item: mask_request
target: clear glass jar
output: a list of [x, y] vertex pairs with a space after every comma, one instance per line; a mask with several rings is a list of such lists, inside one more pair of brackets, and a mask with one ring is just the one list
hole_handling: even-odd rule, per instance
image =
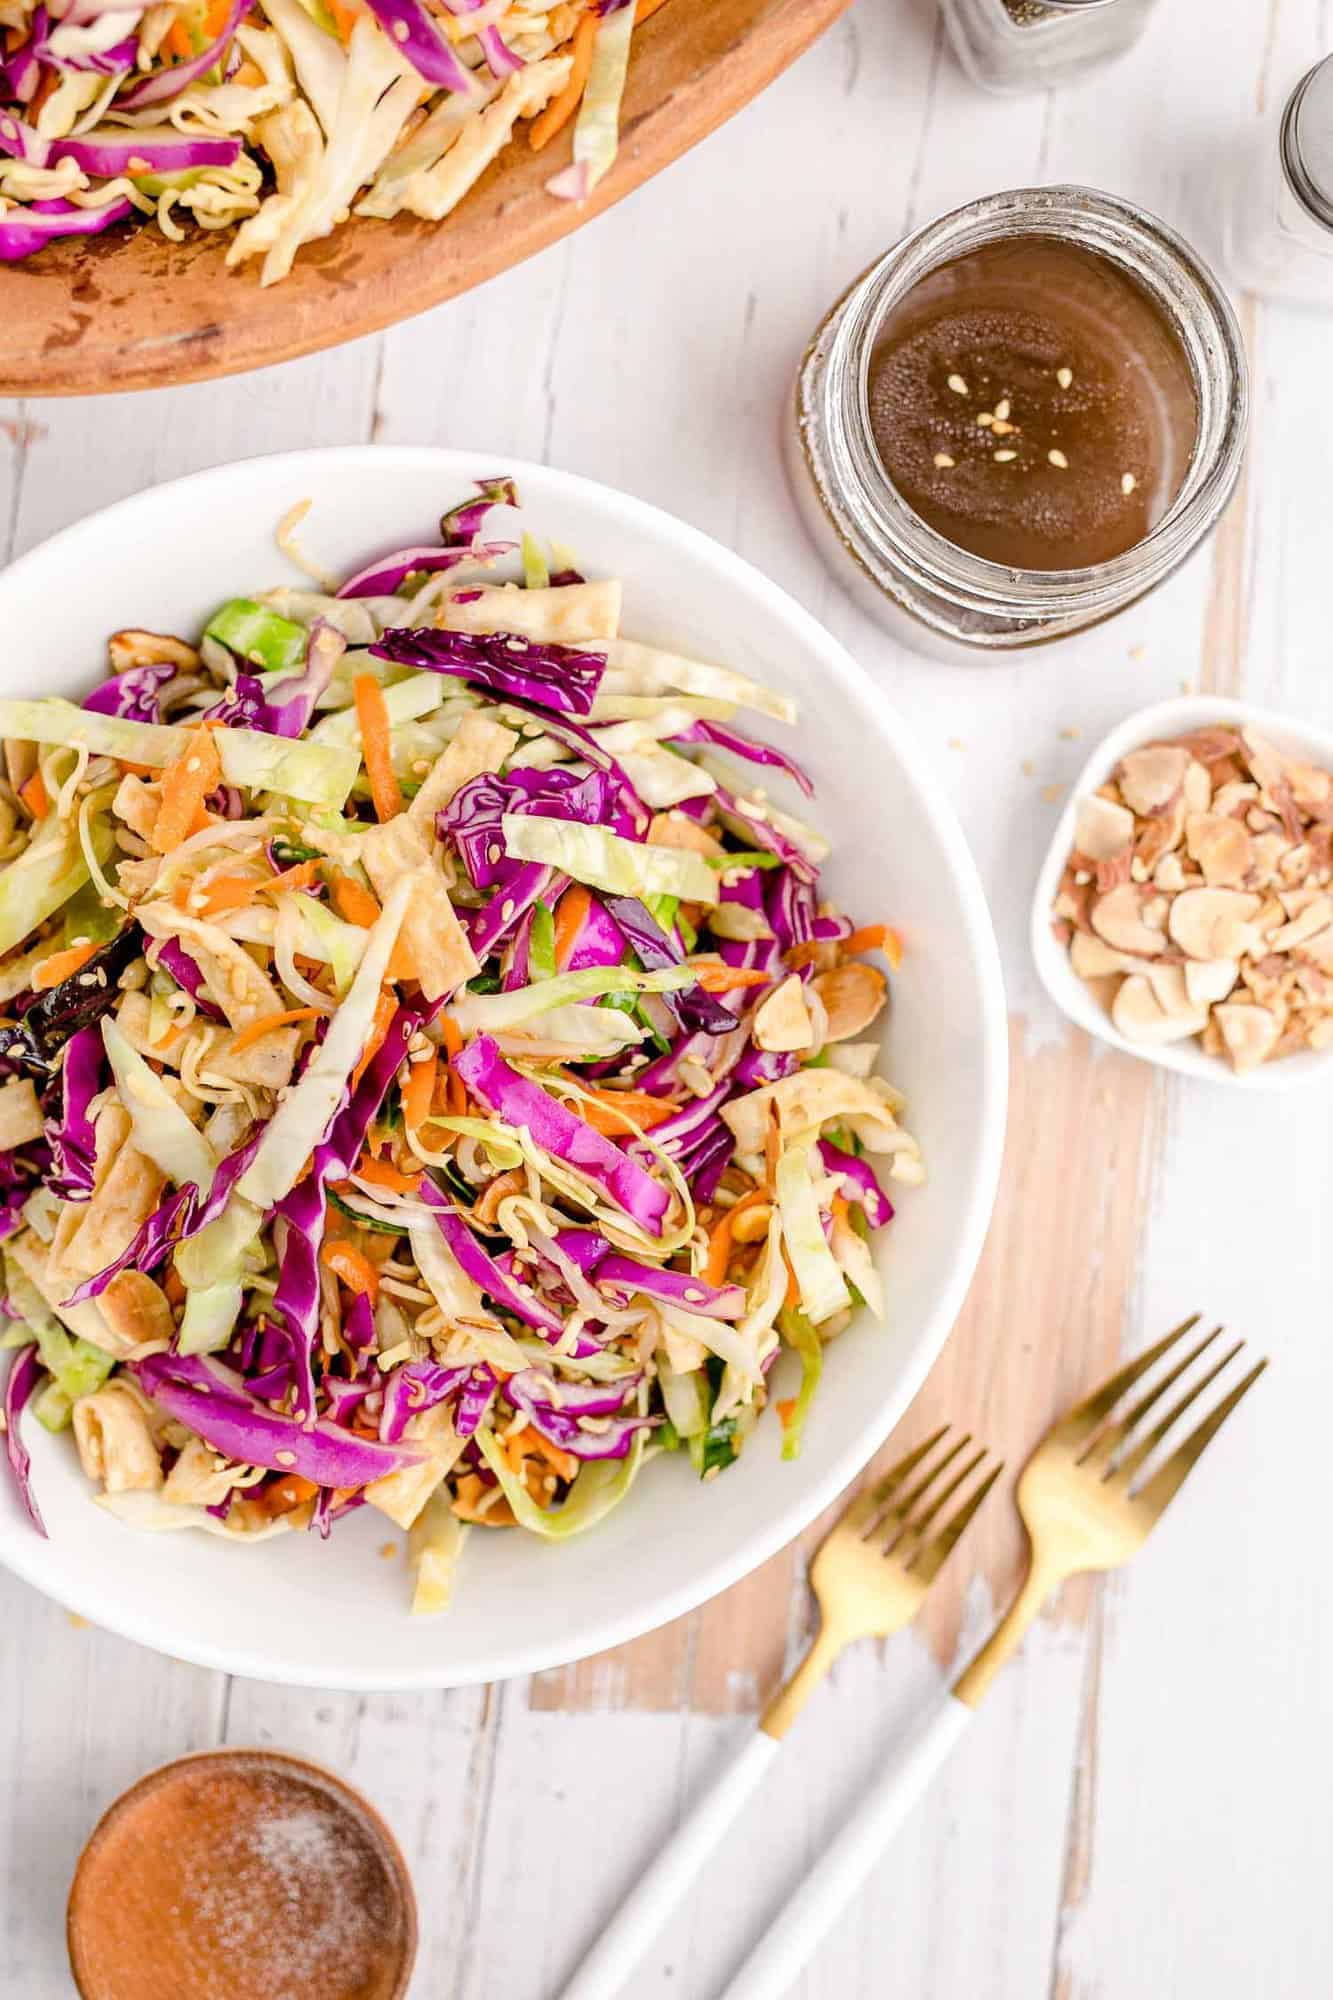
[[1049, 88], [1091, 65], [1127, 52], [1142, 32], [1156, 0], [942, 0], [943, 13], [957, 60], [976, 84], [998, 93], [1016, 93]]
[[1239, 288], [1293, 304], [1333, 311], [1333, 59], [1331, 55], [1301, 78], [1288, 99], [1276, 129], [1266, 119], [1240, 148], [1228, 174], [1223, 205], [1223, 260], [1229, 276]]
[[[1182, 239], [1152, 216], [1122, 198], [1074, 186], [997, 193], [945, 215], [905, 239], [852, 285], [817, 330], [799, 368], [792, 421], [787, 426], [788, 468], [797, 505], [826, 562], [865, 610], [913, 649], [956, 660], [1038, 646], [1096, 624], [1138, 600], [1176, 570], [1214, 527], [1238, 480], [1247, 425], [1248, 379], [1240, 331], [1229, 303], [1210, 273]], [[1195, 445], [1183, 482], [1166, 514], [1139, 544], [1111, 560], [1085, 569], [1029, 570], [1009, 567], [969, 554], [926, 525], [890, 484], [872, 439], [867, 392], [868, 363], [887, 313], [926, 273], [986, 243], [1042, 233], [1060, 236], [1117, 263], [1132, 274], [1176, 332], [1189, 364], [1199, 405]]]

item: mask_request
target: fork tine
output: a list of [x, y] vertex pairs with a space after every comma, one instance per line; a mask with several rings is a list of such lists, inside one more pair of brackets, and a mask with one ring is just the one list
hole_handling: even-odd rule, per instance
[[1219, 1324], [1199, 1342], [1157, 1383], [1133, 1405], [1124, 1418], [1109, 1426], [1089, 1445], [1079, 1462], [1092, 1470], [1103, 1469], [1109, 1465], [1116, 1452], [1130, 1437], [1142, 1419], [1160, 1398], [1193, 1364], [1223, 1331], [1223, 1326]]
[[[1242, 1350], [1245, 1344], [1243, 1340], [1235, 1343], [1171, 1408], [1125, 1456], [1110, 1475], [1120, 1486], [1128, 1486], [1156, 1447], [1165, 1437], [1177, 1420]], [[1143, 1409], [1137, 1407], [1122, 1427], [1126, 1441], [1130, 1438]]]
[[1094, 1434], [1126, 1389], [1138, 1379], [1177, 1341], [1197, 1325], [1201, 1315], [1195, 1312], [1147, 1351], [1124, 1366], [1084, 1400], [1074, 1405], [1048, 1435], [1068, 1443], [1083, 1443]]
[[953, 1476], [920, 1516], [906, 1522], [902, 1529], [903, 1540], [910, 1537], [920, 1540], [930, 1525], [958, 1489], [987, 1456], [986, 1447], [982, 1446], [973, 1455]]
[[950, 1427], [945, 1423], [909, 1453], [876, 1482], [859, 1495], [848, 1507], [835, 1525], [835, 1529], [846, 1525], [859, 1533], [879, 1514], [892, 1494], [921, 1461], [947, 1434]]
[[958, 1455], [971, 1441], [971, 1433], [964, 1433], [941, 1458], [928, 1468], [914, 1486], [893, 1505], [889, 1507], [885, 1515], [885, 1521], [900, 1525], [908, 1521], [917, 1503]]
[[1211, 1413], [1188, 1436], [1135, 1498], [1157, 1516], [1163, 1512], [1219, 1429], [1266, 1368], [1269, 1362], [1264, 1358], [1259, 1361]]
[[969, 1498], [958, 1509], [950, 1519], [912, 1560], [909, 1566], [911, 1572], [928, 1586], [934, 1579], [940, 1568], [969, 1525], [984, 1499], [1004, 1469], [1003, 1462], [999, 1462]]

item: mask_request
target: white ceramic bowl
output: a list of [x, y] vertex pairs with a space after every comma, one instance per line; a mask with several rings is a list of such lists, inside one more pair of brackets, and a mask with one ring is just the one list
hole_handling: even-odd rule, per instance
[[7, 637], [0, 687], [79, 696], [104, 670], [106, 635], [127, 624], [192, 635], [219, 600], [284, 580], [272, 528], [294, 501], [314, 496], [305, 547], [342, 573], [379, 551], [428, 538], [439, 515], [481, 475], [516, 473], [529, 525], [574, 547], [587, 570], [625, 578], [628, 633], [732, 664], [803, 700], [798, 746], [820, 787], [819, 818], [835, 844], [826, 882], [858, 921], [893, 920], [908, 948], [888, 1029], [888, 1073], [905, 1090], [932, 1175], [926, 1188], [905, 1190], [880, 1252], [890, 1308], [885, 1327], [864, 1318], [832, 1347], [800, 1462], [782, 1463], [777, 1422], [765, 1422], [735, 1468], [705, 1486], [675, 1457], [650, 1463], [629, 1501], [584, 1539], [555, 1546], [518, 1533], [476, 1531], [464, 1554], [455, 1606], [440, 1619], [412, 1620], [407, 1568], [377, 1554], [393, 1528], [368, 1509], [341, 1523], [328, 1543], [297, 1535], [245, 1550], [199, 1534], [136, 1535], [93, 1505], [70, 1441], [26, 1424], [49, 1542], [24, 1522], [7, 1480], [0, 1479], [0, 1561], [96, 1623], [190, 1661], [272, 1680], [360, 1689], [426, 1688], [498, 1678], [570, 1660], [637, 1636], [730, 1585], [786, 1543], [853, 1478], [906, 1408], [955, 1320], [980, 1249], [999, 1171], [1006, 1088], [1005, 1011], [998, 957], [979, 880], [959, 829], [900, 722], [850, 657], [776, 585], [692, 528], [626, 495], [538, 466], [443, 450], [355, 448], [269, 457], [220, 468], [128, 499], [32, 551], [0, 580], [0, 620]]
[[1040, 977], [1049, 995], [1073, 1022], [1123, 1052], [1184, 1075], [1253, 1092], [1298, 1089], [1333, 1078], [1333, 1049], [1300, 1052], [1238, 1076], [1227, 1061], [1207, 1054], [1195, 1039], [1160, 1046], [1128, 1042], [1116, 1029], [1108, 1013], [1072, 966], [1068, 952], [1051, 934], [1051, 911], [1063, 869], [1071, 849], [1078, 802], [1105, 782], [1116, 765], [1130, 750], [1216, 722], [1252, 725], [1276, 747], [1333, 770], [1333, 734], [1234, 698], [1194, 695], [1172, 699], [1137, 711], [1105, 736], [1088, 759], [1066, 802], [1037, 881], [1031, 916], [1031, 944]]

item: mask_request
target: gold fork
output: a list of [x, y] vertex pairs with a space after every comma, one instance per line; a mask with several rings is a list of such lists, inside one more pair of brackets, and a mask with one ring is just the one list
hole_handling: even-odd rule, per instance
[[1241, 1351], [1239, 1341], [1166, 1408], [1162, 1399], [1222, 1334], [1219, 1326], [1194, 1345], [1117, 1420], [1112, 1413], [1126, 1393], [1199, 1323], [1196, 1313], [1069, 1411], [1040, 1441], [1020, 1475], [1016, 1496], [1029, 1538], [1028, 1573], [1012, 1607], [930, 1720], [903, 1744], [724, 1994], [724, 2000], [774, 2000], [787, 1989], [842, 1911], [960, 1734], [1000, 1668], [1014, 1651], [1051, 1592], [1075, 1572], [1118, 1568], [1141, 1546], [1213, 1438], [1268, 1364], [1259, 1360], [1154, 1470], [1149, 1464], [1180, 1418]]
[[819, 1548], [810, 1575], [822, 1615], [818, 1633], [804, 1660], [764, 1711], [757, 1733], [717, 1779], [632, 1888], [563, 1992], [563, 2000], [610, 2000], [629, 1979], [637, 1961], [688, 1888], [771, 1763], [787, 1730], [842, 1650], [857, 1638], [892, 1635], [913, 1620], [944, 1561], [965, 1531], [1003, 1466], [997, 1464], [946, 1512], [988, 1457], [983, 1446], [959, 1464], [971, 1440], [966, 1434], [928, 1463], [949, 1432], [945, 1425], [848, 1506]]

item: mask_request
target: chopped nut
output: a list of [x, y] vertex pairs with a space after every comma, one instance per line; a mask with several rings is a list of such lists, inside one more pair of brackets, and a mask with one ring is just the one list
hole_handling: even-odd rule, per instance
[[1260, 1005], [1230, 1004], [1215, 1007], [1213, 1015], [1236, 1073], [1245, 1074], [1259, 1067], [1275, 1047], [1282, 1026], [1276, 1016]]
[[1176, 896], [1170, 906], [1169, 932], [1172, 939], [1187, 955], [1201, 960], [1238, 957], [1252, 949], [1255, 939], [1253, 920], [1261, 909], [1261, 897], [1236, 889], [1204, 888], [1187, 890]]
[[1112, 859], [1132, 845], [1134, 833], [1134, 815], [1130, 810], [1097, 794], [1080, 800], [1075, 817], [1074, 843], [1077, 851], [1093, 862]]
[[1095, 932], [1114, 948], [1137, 956], [1154, 957], [1165, 948], [1161, 931], [1148, 926], [1143, 914], [1143, 893], [1137, 886], [1126, 884], [1097, 899], [1091, 906], [1089, 920]]
[[1164, 809], [1182, 786], [1189, 761], [1188, 753], [1178, 745], [1163, 744], [1128, 753], [1118, 768], [1118, 782], [1124, 802], [1136, 814], [1147, 816]]
[[1207, 1022], [1207, 1011], [1191, 1006], [1185, 991], [1183, 976], [1178, 967], [1155, 968], [1151, 975], [1132, 975], [1123, 981], [1112, 1004], [1112, 1022], [1127, 1041], [1160, 1044], [1185, 1039], [1202, 1031]]
[[1186, 821], [1186, 846], [1190, 857], [1199, 863], [1207, 886], [1238, 886], [1245, 882], [1254, 865], [1253, 841], [1246, 829], [1234, 818], [1208, 813], [1194, 813]]
[[953, 457], [942, 451], [934, 454], [933, 462], [936, 467], [942, 469], [952, 468], [956, 465]]
[[947, 379], [947, 386], [954, 393], [963, 396], [968, 395], [969, 391], [967, 382], [962, 376], [956, 373], [951, 373]]

